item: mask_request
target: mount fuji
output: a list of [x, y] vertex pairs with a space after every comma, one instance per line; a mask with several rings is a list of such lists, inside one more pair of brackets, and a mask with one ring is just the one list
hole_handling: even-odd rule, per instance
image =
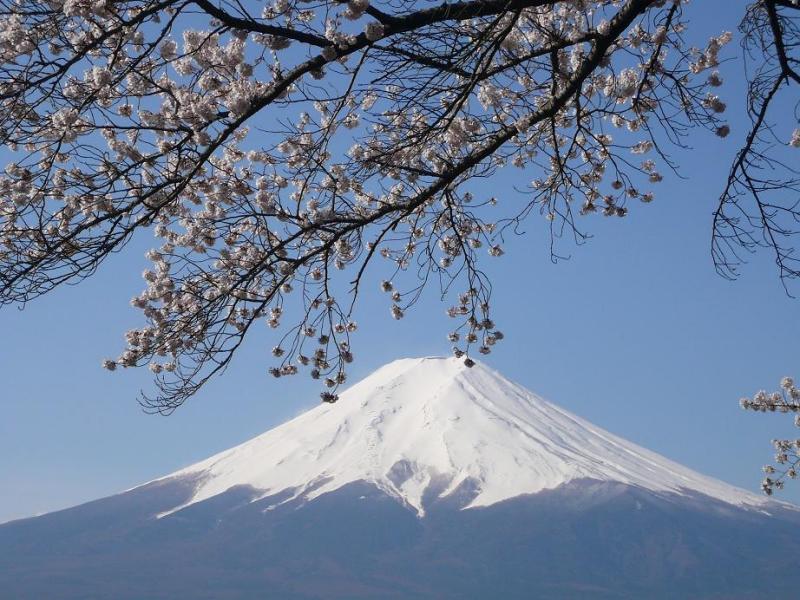
[[402, 359], [382, 367], [341, 394], [337, 404], [323, 404], [237, 447], [126, 492], [67, 510], [0, 525], [0, 598], [112, 599], [419, 598], [792, 598], [800, 586], [800, 510], [702, 475], [607, 432], [533, 394], [480, 363], [470, 369], [454, 359]]

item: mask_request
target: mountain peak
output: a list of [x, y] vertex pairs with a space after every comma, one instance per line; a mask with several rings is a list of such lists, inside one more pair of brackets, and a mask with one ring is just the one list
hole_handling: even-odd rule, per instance
[[323, 404], [247, 442], [164, 478], [193, 477], [199, 482], [190, 501], [166, 514], [222, 493], [236, 486], [251, 486], [260, 498], [279, 494], [286, 501], [303, 497], [309, 500], [355, 482], [369, 482], [424, 515], [424, 498], [445, 498], [464, 488], [471, 491], [465, 507], [487, 506], [506, 499], [559, 487], [569, 482], [584, 479], [627, 484], [664, 494], [701, 494], [738, 506], [763, 509], [767, 499], [702, 475], [603, 430], [541, 398], [478, 362], [471, 368], [456, 358], [427, 357], [401, 359], [388, 363], [342, 393], [337, 404]]

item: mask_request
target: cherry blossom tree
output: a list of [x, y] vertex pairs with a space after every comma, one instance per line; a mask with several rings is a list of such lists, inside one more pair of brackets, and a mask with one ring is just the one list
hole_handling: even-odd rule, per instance
[[[761, 487], [765, 494], [772, 495], [774, 491], [783, 489], [786, 481], [797, 479], [800, 468], [800, 439], [784, 439], [771, 440], [775, 450], [775, 465], [766, 465], [763, 469], [765, 476], [762, 482]], [[765, 413], [769, 412], [774, 413], [795, 414], [794, 424], [800, 428], [800, 390], [791, 377], [784, 377], [781, 381], [779, 391], [769, 393], [763, 390], [759, 391], [751, 398], [741, 398], [740, 403], [742, 409]]]
[[[480, 264], [504, 254], [503, 240], [536, 213], [548, 221], [552, 236], [582, 235], [577, 219], [594, 215], [619, 218], [653, 200], [664, 170], [676, 168], [668, 154], [699, 128], [727, 137], [719, 55], [733, 34], [721, 31], [697, 32], [706, 44], [695, 48], [686, 41], [691, 30], [683, 0], [463, 0], [440, 3], [406, 0], [273, 0], [0, 0], [0, 139], [12, 157], [0, 179], [0, 303], [22, 305], [66, 283], [89, 277], [140, 230], [153, 230], [159, 242], [146, 254], [153, 267], [143, 272], [146, 288], [130, 302], [144, 313], [145, 325], [126, 333], [127, 347], [106, 368], [150, 366], [158, 392], [141, 400], [148, 409], [169, 414], [229, 363], [252, 327], [275, 328], [273, 376], [291, 376], [303, 370], [324, 382], [323, 401], [334, 401], [353, 354], [357, 300], [372, 262], [385, 261], [393, 275], [376, 284], [387, 294], [387, 314], [400, 320], [430, 284], [451, 300], [453, 352], [471, 365], [471, 352], [488, 353], [503, 337], [491, 312], [491, 285]], [[791, 241], [798, 216], [796, 168], [782, 153], [800, 145], [797, 117], [770, 108], [797, 84], [798, 4], [789, 0], [758, 0], [741, 6], [745, 59], [752, 64], [748, 101], [753, 127], [736, 159], [714, 215], [713, 257], [721, 273], [732, 278], [743, 254], [763, 245], [773, 250], [784, 281], [799, 275]], [[478, 193], [475, 181], [505, 169], [521, 169], [530, 183], [512, 206]]]

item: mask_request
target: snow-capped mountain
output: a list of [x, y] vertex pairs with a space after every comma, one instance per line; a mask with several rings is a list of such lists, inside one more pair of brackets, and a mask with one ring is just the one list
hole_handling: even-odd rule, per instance
[[800, 585], [800, 510], [709, 478], [602, 430], [531, 393], [480, 363], [470, 369], [454, 359], [403, 359], [382, 367], [346, 391], [335, 405], [324, 404], [241, 445], [172, 474], [117, 495], [63, 511], [0, 525], [0, 599], [117, 600], [243, 600], [328, 598], [681, 599], [750, 599], [795, 597]]
[[469, 484], [474, 494], [467, 507], [487, 506], [510, 498], [556, 488], [574, 480], [584, 479], [633, 485], [656, 492], [701, 494], [735, 505], [761, 509], [769, 504], [765, 498], [702, 475], [600, 429], [515, 384], [479, 362], [471, 369], [455, 358], [400, 359], [382, 367], [343, 393], [337, 404], [323, 404], [247, 442], [164, 478], [191, 477], [199, 482], [190, 500], [170, 512], [223, 493], [236, 486], [248, 486], [257, 491], [256, 498], [282, 494], [283, 503], [299, 498], [309, 500], [357, 481], [369, 482], [424, 515], [423, 497], [431, 490], [440, 499]]

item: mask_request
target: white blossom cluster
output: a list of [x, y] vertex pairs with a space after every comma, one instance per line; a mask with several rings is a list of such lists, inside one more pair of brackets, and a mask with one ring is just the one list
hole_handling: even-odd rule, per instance
[[[783, 489], [786, 479], [797, 479], [800, 462], [800, 438], [796, 439], [773, 439], [772, 443], [776, 453], [774, 457], [775, 465], [766, 465], [763, 469], [765, 476], [762, 482], [761, 487], [765, 494], [772, 495], [775, 490]], [[794, 424], [800, 428], [800, 389], [795, 384], [793, 378], [785, 377], [781, 381], [780, 390], [770, 393], [762, 390], [758, 392], [751, 398], [742, 398], [739, 403], [743, 409], [761, 412], [795, 413]]]
[[[429, 282], [438, 281], [443, 294], [455, 300], [446, 315], [457, 321], [448, 337], [455, 353], [471, 365], [470, 350], [487, 355], [503, 337], [492, 317], [489, 280], [479, 261], [504, 255], [504, 237], [533, 211], [544, 215], [554, 236], [575, 225], [576, 215], [626, 216], [633, 201], [651, 202], [666, 162], [661, 144], [679, 142], [688, 126], [701, 125], [724, 137], [730, 130], [721, 120], [719, 54], [731, 34], [714, 35], [702, 50], [685, 46], [682, 2], [596, 1], [523, 2], [515, 12], [498, 3], [466, 2], [455, 12], [446, 5], [422, 8], [409, 0], [394, 3], [273, 0], [251, 15], [237, 2], [52, 0], [17, 4], [0, 17], [0, 50], [6, 75], [0, 80], [0, 140], [17, 155], [0, 178], [0, 268], [4, 302], [26, 301], [62, 283], [88, 276], [142, 228], [156, 235], [141, 293], [130, 302], [142, 312], [146, 324], [127, 332], [124, 352], [103, 362], [107, 369], [148, 365], [158, 382], [155, 410], [171, 411], [228, 364], [247, 332], [261, 323], [276, 335], [268, 372], [278, 378], [304, 371], [324, 383], [323, 401], [333, 401], [353, 358], [354, 304], [369, 264], [382, 258], [390, 317], [401, 320]], [[520, 199], [481, 198], [469, 187], [473, 178], [497, 176], [508, 166], [530, 181]]]
[[789, 143], [789, 145], [794, 148], [800, 148], [800, 128], [798, 128], [793, 131]]

